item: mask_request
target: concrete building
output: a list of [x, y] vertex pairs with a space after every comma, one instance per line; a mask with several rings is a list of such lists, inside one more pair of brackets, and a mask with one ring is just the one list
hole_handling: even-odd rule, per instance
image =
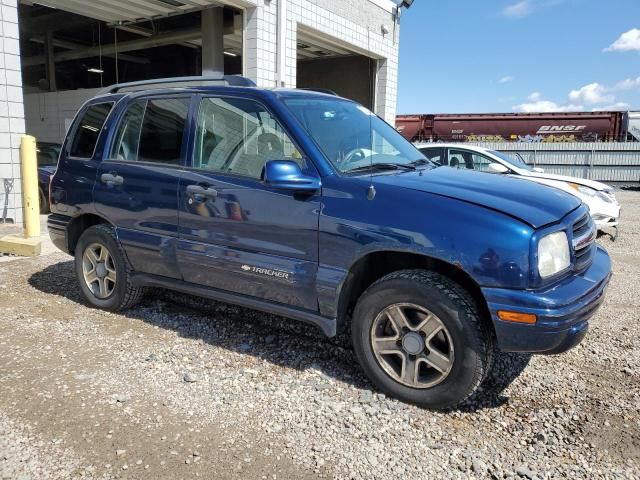
[[254, 80], [261, 87], [326, 88], [364, 104], [389, 121], [395, 121], [399, 26], [395, 2], [387, 0], [1, 0], [0, 59], [0, 222], [22, 223], [19, 151], [20, 136], [27, 132], [42, 142], [61, 142], [76, 110], [102, 86], [120, 82], [173, 76], [241, 74]]

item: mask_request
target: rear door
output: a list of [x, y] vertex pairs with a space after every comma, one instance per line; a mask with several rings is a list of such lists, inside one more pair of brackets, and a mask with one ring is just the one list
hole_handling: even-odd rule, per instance
[[105, 141], [100, 139], [103, 126], [113, 107], [115, 102], [100, 100], [85, 105], [77, 115], [72, 126], [69, 134], [64, 143], [58, 166], [51, 185], [52, 212], [60, 215], [71, 216], [87, 211], [91, 211], [92, 201], [92, 193], [101, 154], [99, 143]]
[[315, 286], [318, 257], [318, 224], [321, 193], [301, 195], [267, 186], [262, 180], [264, 165], [269, 160], [293, 160], [298, 162], [305, 173], [318, 175], [311, 163], [306, 160], [276, 119], [260, 102], [245, 98], [203, 97], [199, 103], [191, 168], [186, 171], [181, 182], [179, 197], [180, 221], [179, 264], [185, 281], [298, 307], [317, 311], [317, 296]]
[[122, 112], [111, 135], [105, 156], [99, 167], [94, 192], [94, 199], [97, 211], [117, 227], [118, 236], [135, 270], [175, 278], [181, 277], [176, 261], [176, 246], [178, 226], [177, 196], [181, 170], [184, 165], [184, 153], [186, 146], [186, 131], [190, 100], [190, 96], [155, 96], [147, 98], [141, 98], [129, 103]]

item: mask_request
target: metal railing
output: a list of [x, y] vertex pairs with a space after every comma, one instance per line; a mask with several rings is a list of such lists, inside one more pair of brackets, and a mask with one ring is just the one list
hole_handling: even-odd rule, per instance
[[532, 143], [506, 142], [494, 143], [482, 142], [465, 142], [465, 144], [472, 144], [511, 154], [518, 153], [526, 163], [533, 166], [543, 168], [546, 172], [608, 182], [640, 182], [640, 143], [636, 142]]

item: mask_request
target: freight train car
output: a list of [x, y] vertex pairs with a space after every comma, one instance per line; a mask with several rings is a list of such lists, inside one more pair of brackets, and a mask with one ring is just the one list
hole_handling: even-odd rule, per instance
[[462, 114], [432, 114], [400, 115], [396, 116], [396, 127], [402, 135], [411, 141], [456, 141], [501, 142], [509, 141], [528, 142], [622, 141], [626, 141], [628, 116], [627, 112], [607, 112], [539, 113]]

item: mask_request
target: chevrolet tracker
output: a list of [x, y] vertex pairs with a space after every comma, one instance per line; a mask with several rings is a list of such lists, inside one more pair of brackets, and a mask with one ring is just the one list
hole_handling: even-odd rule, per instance
[[313, 324], [329, 336], [349, 331], [358, 361], [373, 384], [387, 394], [431, 409], [457, 406], [475, 392], [491, 371], [496, 351], [551, 354], [564, 352], [584, 339], [589, 320], [601, 303], [612, 271], [608, 254], [595, 243], [595, 226], [585, 205], [576, 197], [557, 189], [518, 178], [440, 167], [426, 158], [392, 127], [357, 103], [326, 93], [303, 90], [259, 90], [243, 77], [169, 79], [111, 86], [82, 106], [68, 132], [50, 188], [49, 233], [57, 247], [75, 256], [75, 268], [82, 295], [93, 306], [114, 311], [131, 307], [148, 287], [165, 288], [253, 308]]

